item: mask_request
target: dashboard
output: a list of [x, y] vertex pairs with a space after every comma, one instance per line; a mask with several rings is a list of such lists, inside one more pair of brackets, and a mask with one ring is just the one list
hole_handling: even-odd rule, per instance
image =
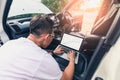
[[10, 33], [9, 36], [10, 36], [14, 39], [21, 37], [27, 37], [29, 33], [29, 26], [31, 18], [31, 17], [27, 18], [23, 18], [19, 19], [9, 20], [7, 22], [7, 26], [9, 27], [11, 35]]

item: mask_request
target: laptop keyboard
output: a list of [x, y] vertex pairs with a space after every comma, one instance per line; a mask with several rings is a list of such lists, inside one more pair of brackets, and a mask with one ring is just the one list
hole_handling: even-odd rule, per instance
[[[61, 45], [58, 45], [57, 49], [58, 48], [63, 48], [64, 50], [63, 54], [61, 55], [57, 55], [60, 56], [65, 59], [69, 60], [66, 54], [70, 51], [73, 49], [71, 49]], [[78, 53], [80, 52], [75, 51], [75, 63], [79, 62], [78, 61], [79, 54]]]
[[68, 48], [61, 45], [60, 44], [59, 48], [63, 48], [65, 53], [68, 53], [71, 49]]
[[[72, 49], [65, 47], [61, 45], [59, 45], [59, 48], [63, 48], [64, 49], [64, 53], [67, 53], [72, 50]], [[77, 56], [77, 52], [75, 50], [75, 56]]]

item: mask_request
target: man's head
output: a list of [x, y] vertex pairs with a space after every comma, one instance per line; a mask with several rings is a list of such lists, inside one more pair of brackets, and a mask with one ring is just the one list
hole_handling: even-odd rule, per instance
[[46, 17], [34, 16], [31, 21], [30, 24], [30, 35], [27, 37], [36, 43], [37, 45], [42, 47], [45, 48], [50, 44], [52, 40], [54, 35], [53, 28], [53, 23], [50, 19]]

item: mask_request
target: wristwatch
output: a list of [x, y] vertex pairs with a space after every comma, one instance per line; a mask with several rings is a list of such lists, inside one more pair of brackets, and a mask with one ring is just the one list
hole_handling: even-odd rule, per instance
[[51, 52], [53, 56], [55, 54], [52, 50]]

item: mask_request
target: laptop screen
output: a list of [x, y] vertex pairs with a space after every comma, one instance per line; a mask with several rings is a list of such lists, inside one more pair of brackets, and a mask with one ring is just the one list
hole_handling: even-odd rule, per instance
[[71, 35], [67, 34], [63, 34], [63, 39], [62, 37], [61, 45], [63, 45], [70, 48], [77, 50], [79, 50], [82, 44], [83, 38], [78, 37]]

